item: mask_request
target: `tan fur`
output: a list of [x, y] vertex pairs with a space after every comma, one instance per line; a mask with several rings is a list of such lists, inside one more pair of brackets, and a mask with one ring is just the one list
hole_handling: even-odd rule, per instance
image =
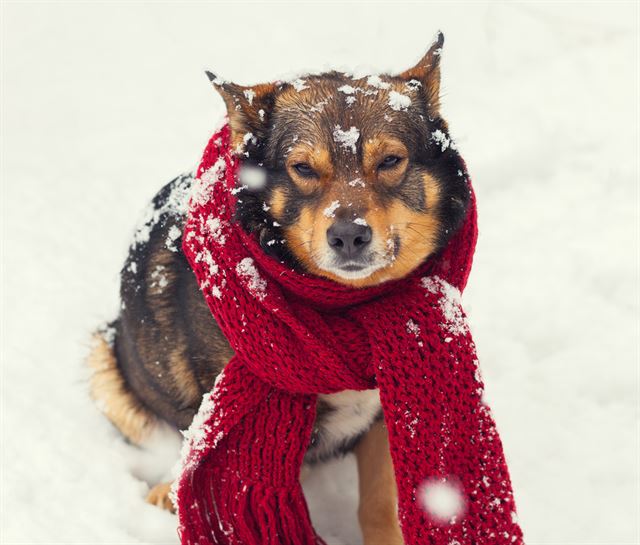
[[[321, 143], [314, 145], [307, 143], [302, 143], [294, 148], [289, 154], [287, 158], [287, 169], [292, 179], [303, 193], [309, 193], [316, 189], [319, 185], [329, 185], [334, 176], [334, 168], [329, 150]], [[298, 163], [306, 163], [310, 165], [318, 175], [318, 179], [310, 179], [300, 176], [293, 167]]]
[[[185, 403], [190, 403], [200, 398], [201, 394], [192, 368], [189, 363], [185, 350], [177, 347], [171, 351], [169, 356], [170, 368], [170, 372], [176, 384], [180, 386], [176, 390]], [[182, 343], [180, 346], [184, 346]]]
[[[388, 280], [401, 278], [408, 274], [435, 250], [438, 230], [441, 226], [435, 212], [439, 203], [439, 183], [429, 175], [423, 175], [423, 181], [426, 198], [429, 204], [426, 212], [417, 212], [410, 209], [398, 200], [385, 206], [373, 200], [370, 192], [358, 185], [352, 187], [344, 183], [336, 183], [328, 190], [320, 205], [313, 209], [304, 207], [296, 224], [286, 229], [286, 235], [291, 241], [291, 250], [311, 273], [330, 278], [338, 282], [358, 287], [372, 286]], [[401, 241], [399, 254], [387, 266], [362, 279], [346, 279], [319, 268], [314, 258], [322, 252], [328, 251], [325, 240], [325, 234], [334, 219], [325, 215], [324, 211], [331, 202], [336, 199], [347, 204], [352, 203], [359, 216], [364, 218], [371, 227], [374, 233], [385, 233], [385, 237], [400, 236]], [[394, 249], [390, 247], [385, 249], [390, 254]]]
[[358, 516], [364, 540], [364, 545], [403, 545], [403, 541], [397, 515], [397, 491], [392, 461], [390, 454], [387, 430], [383, 421], [375, 423], [355, 448], [359, 480], [359, 499]]
[[147, 502], [160, 508], [175, 513], [176, 511], [174, 505], [170, 498], [170, 494], [172, 483], [161, 483], [153, 487], [149, 492], [146, 498]]
[[286, 200], [286, 196], [284, 190], [280, 188], [277, 188], [272, 192], [269, 204], [271, 214], [277, 219], [281, 219], [285, 211]]
[[140, 445], [148, 436], [157, 423], [157, 418], [143, 407], [128, 389], [117, 365], [115, 355], [112, 348], [101, 333], [94, 333], [92, 350], [87, 358], [86, 363], [92, 371], [90, 382], [90, 394], [98, 407], [125, 437], [135, 444]]
[[[381, 135], [369, 139], [364, 142], [363, 149], [363, 166], [366, 178], [381, 183], [389, 185], [397, 185], [402, 179], [407, 167], [407, 161], [408, 151], [403, 143], [396, 139], [385, 135]], [[394, 155], [399, 157], [403, 160], [398, 163], [397, 167], [382, 171], [378, 171], [377, 168], [381, 161], [388, 155]]]
[[315, 223], [316, 216], [310, 208], [303, 208], [297, 222], [292, 226], [284, 231], [290, 241], [290, 247], [292, 252], [305, 268], [315, 274], [322, 274], [322, 272], [317, 266], [313, 258], [314, 246], [314, 235], [317, 231]]

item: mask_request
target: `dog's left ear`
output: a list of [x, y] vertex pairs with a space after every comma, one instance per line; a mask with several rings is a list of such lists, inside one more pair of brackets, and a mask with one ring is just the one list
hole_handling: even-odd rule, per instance
[[275, 98], [276, 84], [270, 83], [251, 86], [243, 86], [222, 80], [206, 70], [206, 75], [225, 102], [231, 130], [231, 136], [232, 148], [239, 153], [244, 152], [248, 148], [264, 140]]
[[398, 77], [407, 80], [417, 80], [421, 85], [424, 91], [428, 107], [436, 111], [439, 109], [440, 83], [441, 77], [440, 64], [440, 60], [444, 39], [443, 33], [439, 31], [434, 41], [425, 55], [415, 66], [399, 74]]

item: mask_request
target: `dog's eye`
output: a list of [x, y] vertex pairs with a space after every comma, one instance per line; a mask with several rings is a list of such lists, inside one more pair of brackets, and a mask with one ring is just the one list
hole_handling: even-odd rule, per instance
[[381, 170], [390, 169], [398, 165], [402, 161], [401, 157], [393, 155], [389, 155], [384, 158], [382, 162], [378, 165], [378, 169]]
[[300, 176], [307, 178], [315, 177], [316, 173], [310, 165], [306, 163], [298, 163], [292, 166]]

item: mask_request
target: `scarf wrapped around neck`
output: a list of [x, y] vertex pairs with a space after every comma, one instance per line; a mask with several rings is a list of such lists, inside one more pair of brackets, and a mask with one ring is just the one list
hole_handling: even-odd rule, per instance
[[[482, 400], [483, 388], [474, 346], [460, 300], [471, 266], [477, 235], [475, 200], [473, 196], [464, 223], [444, 249], [407, 277], [360, 290], [292, 270], [263, 252], [255, 237], [246, 233], [233, 219], [239, 161], [231, 152], [229, 126], [224, 127], [210, 139], [197, 173], [196, 185], [183, 235], [183, 250], [194, 272], [209, 308], [236, 353], [205, 397], [183, 444], [182, 469], [173, 491], [179, 514], [179, 532], [182, 545], [315, 545], [324, 543], [313, 529], [299, 480], [301, 465], [310, 440], [318, 394], [378, 388], [388, 433], [398, 492], [398, 515], [406, 545], [523, 545], [503, 449], [488, 407]], [[455, 507], [449, 512], [437, 503], [443, 499]]]

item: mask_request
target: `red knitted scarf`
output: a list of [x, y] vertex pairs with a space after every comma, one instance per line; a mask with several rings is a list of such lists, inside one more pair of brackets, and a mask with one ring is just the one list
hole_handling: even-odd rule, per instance
[[[489, 410], [481, 398], [483, 390], [474, 345], [458, 298], [469, 274], [477, 235], [475, 203], [471, 204], [465, 223], [444, 250], [406, 278], [365, 289], [350, 288], [331, 281], [293, 271], [264, 253], [255, 239], [232, 221], [238, 161], [229, 150], [229, 130], [227, 125], [211, 138], [200, 165], [182, 244], [209, 307], [236, 353], [203, 401], [183, 446], [183, 468], [175, 487], [182, 545], [313, 545], [323, 543], [313, 530], [299, 480], [300, 468], [310, 440], [317, 394], [378, 388], [388, 431], [399, 497], [399, 517], [406, 545], [458, 545], [523, 544], [501, 443]], [[438, 503], [444, 493], [444, 503], [460, 500], [453, 512], [444, 513]]]

